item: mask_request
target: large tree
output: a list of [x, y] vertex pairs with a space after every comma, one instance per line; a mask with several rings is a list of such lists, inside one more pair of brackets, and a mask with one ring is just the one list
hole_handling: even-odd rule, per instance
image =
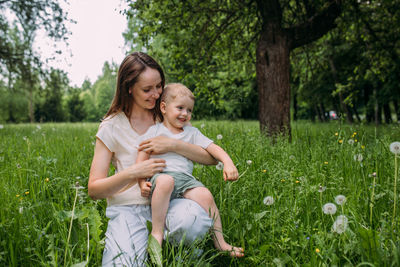
[[217, 72], [218, 68], [233, 62], [245, 65], [251, 60], [256, 67], [259, 108], [259, 116], [261, 130], [269, 134], [284, 133], [290, 133], [290, 52], [294, 49], [318, 39], [335, 26], [335, 19], [340, 15], [341, 0], [316, 1], [302, 0], [211, 0], [207, 1], [199, 0], [176, 1], [148, 0], [138, 0], [130, 4], [130, 9], [126, 11], [133, 22], [130, 39], [135, 43], [139, 43], [148, 48], [160, 35], [174, 65], [196, 73]]
[[[0, 0], [0, 78], [8, 83], [10, 91], [17, 79], [24, 80], [29, 102], [29, 116], [31, 121], [34, 121], [33, 102], [33, 94], [37, 84], [36, 76], [38, 72], [43, 74], [40, 56], [33, 50], [33, 45], [38, 31], [42, 30], [50, 38], [55, 41], [67, 41], [69, 33], [64, 23], [68, 20], [66, 14], [60, 5], [58, 0], [26, 0], [22, 1], [10, 0]], [[61, 53], [61, 51], [55, 51], [54, 52]]]

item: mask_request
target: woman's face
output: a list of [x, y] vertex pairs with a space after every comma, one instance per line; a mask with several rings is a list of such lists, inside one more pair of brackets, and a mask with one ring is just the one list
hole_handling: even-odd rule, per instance
[[160, 96], [162, 92], [162, 80], [159, 71], [155, 69], [150, 68], [146, 68], [140, 75], [137, 81], [130, 91], [133, 97], [133, 104], [145, 109], [152, 109], [155, 107], [156, 101]]

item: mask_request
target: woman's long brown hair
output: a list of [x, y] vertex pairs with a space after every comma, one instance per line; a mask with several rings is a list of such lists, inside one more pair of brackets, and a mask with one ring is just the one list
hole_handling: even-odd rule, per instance
[[[111, 105], [109, 109], [104, 118], [115, 115], [119, 112], [123, 111], [128, 118], [131, 114], [132, 108], [132, 97], [129, 93], [129, 89], [131, 89], [135, 84], [137, 82], [140, 75], [146, 68], [150, 68], [158, 70], [160, 74], [162, 82], [162, 89], [165, 85], [165, 78], [164, 73], [160, 65], [153, 58], [146, 54], [142, 52], [135, 52], [125, 57], [119, 68], [117, 80], [117, 85], [115, 94]], [[156, 118], [160, 112], [159, 107], [160, 97], [156, 102], [154, 110], [154, 118]]]

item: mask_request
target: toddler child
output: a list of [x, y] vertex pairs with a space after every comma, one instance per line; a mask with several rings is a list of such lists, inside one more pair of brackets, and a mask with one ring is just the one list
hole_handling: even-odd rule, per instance
[[[169, 152], [161, 155], [151, 155], [142, 150], [138, 152], [137, 162], [147, 160], [150, 156], [165, 159], [166, 161], [166, 168], [160, 173], [153, 176], [149, 183], [144, 179], [139, 179], [139, 184], [142, 196], [148, 197], [151, 193], [152, 225], [152, 230], [151, 235], [157, 240], [160, 245], [162, 244], [166, 215], [169, 205], [170, 200], [176, 198], [186, 198], [195, 201], [209, 213], [210, 217], [214, 219], [213, 230], [213, 238], [215, 246], [218, 250], [224, 251], [228, 251], [232, 257], [240, 257], [244, 256], [243, 249], [239, 247], [235, 247], [229, 244], [224, 240], [220, 215], [210, 191], [199, 181], [192, 176], [193, 164], [190, 160], [178, 154]], [[185, 86], [178, 83], [173, 83], [166, 86], [161, 97], [160, 108], [162, 116], [161, 123], [157, 123], [149, 128], [147, 132], [141, 137], [139, 141], [162, 135], [198, 145], [204, 148], [216, 159], [223, 163], [223, 174], [224, 180], [233, 181], [238, 179], [238, 172], [229, 155], [220, 147], [211, 140], [202, 134], [197, 128], [190, 126], [190, 121], [194, 105], [194, 94]]]

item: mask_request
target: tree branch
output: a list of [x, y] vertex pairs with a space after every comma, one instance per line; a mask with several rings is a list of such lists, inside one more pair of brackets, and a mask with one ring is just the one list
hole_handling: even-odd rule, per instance
[[317, 13], [307, 21], [302, 24], [292, 27], [287, 30], [289, 46], [292, 51], [295, 47], [296, 48], [312, 42], [318, 39], [330, 30], [336, 27], [335, 20], [340, 14], [341, 10], [342, 0], [330, 0], [326, 8], [324, 8], [321, 12]]

